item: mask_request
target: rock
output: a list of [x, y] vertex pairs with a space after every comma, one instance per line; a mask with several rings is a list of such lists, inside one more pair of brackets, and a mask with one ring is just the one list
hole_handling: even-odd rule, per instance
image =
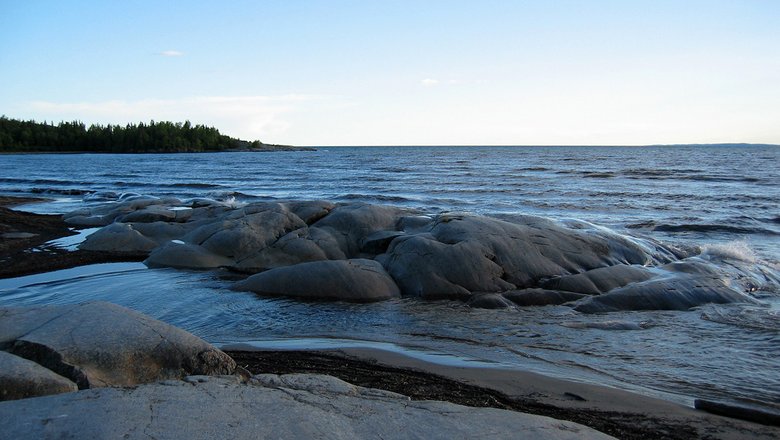
[[720, 402], [702, 399], [695, 399], [694, 406], [697, 409], [722, 416], [744, 420], [771, 426], [780, 426], [780, 408], [773, 408], [747, 403], [734, 403]]
[[280, 376], [243, 384], [233, 378], [215, 377], [203, 382], [198, 381], [145, 385], [130, 389], [108, 388], [9, 402], [0, 402], [0, 414], [4, 415], [2, 435], [6, 438], [102, 438], [111, 437], [133, 439], [161, 438], [193, 440], [219, 438], [247, 439], [266, 438], [294, 439], [307, 438], [351, 439], [362, 438], [410, 439], [414, 438], [557, 439], [607, 439], [611, 437], [579, 424], [528, 414], [491, 408], [476, 408], [435, 401], [410, 401], [404, 397], [353, 386], [319, 376], [297, 375], [291, 378]]
[[656, 275], [648, 269], [642, 266], [626, 265], [621, 264], [607, 267], [590, 270], [580, 274], [558, 277], [542, 282], [541, 287], [552, 290], [560, 290], [590, 295], [597, 295], [608, 292], [613, 289], [625, 286], [632, 283], [642, 282], [654, 277]]
[[503, 296], [518, 306], [535, 306], [558, 305], [584, 298], [587, 295], [572, 292], [549, 290], [535, 288], [533, 289], [526, 289], [504, 292]]
[[714, 303], [757, 302], [753, 298], [729, 288], [720, 281], [705, 277], [686, 274], [660, 276], [644, 282], [630, 284], [624, 287], [613, 290], [606, 294], [586, 298], [577, 303], [574, 309], [583, 313], [600, 313], [627, 310], [686, 310], [709, 303]]
[[0, 401], [11, 400], [77, 391], [78, 387], [71, 381], [33, 362], [0, 350]]
[[8, 340], [10, 335], [16, 339], [8, 350], [13, 354], [33, 361], [75, 382], [81, 389], [108, 386], [128, 386], [170, 378], [180, 378], [190, 374], [232, 374], [236, 367], [235, 363], [229, 356], [202, 340], [184, 331], [131, 310], [106, 302], [93, 302], [78, 305], [0, 309], [1, 330], [11, 335], [0, 334], [0, 339]]
[[255, 273], [274, 268], [288, 266], [308, 262], [331, 259], [346, 259], [337, 242], [330, 234], [318, 228], [312, 227], [298, 229], [280, 238], [272, 244], [262, 249], [256, 253], [238, 262], [234, 268], [240, 271]]
[[498, 292], [526, 287], [537, 287], [542, 280], [583, 272], [608, 266], [666, 261], [663, 252], [649, 253], [644, 247], [630, 241], [616, 238], [617, 234], [597, 229], [570, 229], [552, 221], [538, 217], [520, 216], [517, 224], [491, 218], [460, 214], [447, 214], [438, 217], [428, 232], [394, 239], [385, 255], [378, 257], [406, 295], [421, 296], [425, 298], [462, 298], [470, 296], [471, 292]]
[[467, 305], [474, 308], [493, 309], [514, 308], [515, 304], [500, 294], [490, 293], [484, 293], [482, 294], [475, 294], [471, 296], [467, 302]]
[[117, 217], [116, 221], [127, 223], [132, 223], [136, 222], [141, 223], [148, 223], [162, 221], [176, 221], [176, 212], [171, 210], [164, 206], [158, 205], [152, 205], [142, 209], [135, 210], [123, 215]]
[[287, 296], [311, 299], [322, 299], [358, 302], [370, 302], [384, 300], [401, 296], [398, 287], [377, 261], [363, 259], [331, 260], [304, 263], [273, 269], [256, 274], [234, 285], [234, 289], [252, 291], [264, 295]]
[[130, 225], [122, 223], [115, 223], [102, 228], [88, 236], [82, 243], [78, 245], [78, 249], [94, 251], [106, 251], [118, 253], [148, 253], [158, 247], [158, 243], [146, 237], [136, 230]]
[[230, 266], [234, 264], [233, 260], [213, 253], [200, 246], [181, 242], [172, 241], [154, 250], [144, 262], [144, 264], [151, 268], [170, 267], [184, 269], [209, 269], [221, 267]]
[[352, 205], [341, 205], [335, 208], [326, 216], [313, 225], [319, 228], [328, 231], [338, 242], [343, 252], [347, 257], [352, 258], [360, 256], [361, 240], [375, 232], [382, 231], [395, 230], [400, 219], [404, 216], [410, 214], [409, 210], [387, 206], [363, 204], [354, 204]]
[[311, 225], [323, 218], [327, 215], [337, 206], [333, 203], [321, 200], [315, 201], [303, 201], [285, 202], [284, 204], [287, 208], [291, 212], [304, 221], [307, 225]]
[[231, 259], [236, 262], [251, 256], [270, 245], [288, 233], [306, 226], [303, 221], [284, 207], [277, 204], [265, 204], [261, 205], [248, 205], [243, 208], [231, 212], [220, 221], [208, 224], [196, 229], [182, 238], [185, 242], [200, 245], [211, 252]]

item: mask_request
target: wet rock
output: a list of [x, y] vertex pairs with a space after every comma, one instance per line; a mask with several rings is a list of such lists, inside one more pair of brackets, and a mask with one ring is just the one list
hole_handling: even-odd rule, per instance
[[255, 273], [274, 268], [288, 266], [306, 262], [334, 259], [346, 259], [337, 242], [330, 234], [317, 228], [303, 228], [293, 231], [252, 255], [240, 261], [233, 267], [239, 271]]
[[327, 216], [316, 222], [314, 226], [331, 233], [338, 242], [342, 251], [347, 257], [352, 258], [360, 255], [361, 241], [366, 237], [378, 231], [395, 231], [399, 221], [404, 216], [410, 214], [409, 210], [387, 206], [360, 204], [353, 205], [342, 205], [335, 208]]
[[560, 290], [590, 295], [597, 295], [608, 292], [616, 288], [648, 280], [656, 275], [650, 270], [642, 266], [626, 265], [621, 264], [607, 267], [590, 270], [580, 274], [558, 277], [542, 282], [541, 287], [552, 290]]
[[559, 305], [578, 300], [585, 297], [587, 295], [571, 292], [533, 288], [531, 289], [526, 289], [504, 292], [503, 296], [518, 306], [534, 306]]
[[230, 266], [234, 264], [234, 260], [213, 253], [200, 246], [181, 242], [172, 241], [154, 250], [144, 262], [144, 264], [151, 268], [170, 267], [184, 269], [209, 269]]
[[380, 264], [372, 260], [355, 259], [351, 260], [334, 260], [311, 262], [273, 269], [252, 276], [235, 284], [234, 289], [252, 291], [264, 295], [287, 296], [311, 299], [323, 299], [362, 302], [380, 301], [401, 296], [399, 289]]
[[500, 294], [490, 293], [485, 293], [481, 294], [473, 294], [467, 302], [467, 305], [474, 308], [493, 309], [514, 308], [515, 304]]
[[[80, 389], [107, 386], [126, 386], [166, 379], [183, 377], [190, 374], [232, 374], [236, 367], [235, 363], [229, 356], [202, 340], [184, 331], [131, 310], [106, 302], [93, 302], [78, 305], [0, 309], [1, 330], [10, 332], [15, 338], [8, 352], [35, 362], [76, 383]], [[2, 340], [8, 340], [10, 335], [3, 335]]]
[[162, 221], [166, 221], [170, 222], [176, 220], [176, 212], [171, 210], [164, 206], [158, 205], [151, 205], [146, 208], [135, 210], [123, 215], [117, 217], [116, 221], [127, 223], [139, 222], [140, 223], [148, 223]]
[[78, 245], [79, 249], [94, 251], [106, 251], [118, 253], [147, 253], [158, 247], [158, 243], [146, 237], [135, 229], [130, 225], [122, 223], [114, 223], [100, 229], [87, 237], [84, 242]]
[[684, 310], [710, 303], [722, 304], [726, 303], [749, 302], [756, 303], [757, 301], [749, 296], [728, 287], [719, 280], [706, 277], [683, 274], [659, 276], [644, 282], [631, 284], [602, 295], [586, 298], [577, 303], [574, 309], [584, 313], [599, 313], [629, 310]]
[[11, 400], [77, 391], [78, 387], [71, 381], [33, 362], [0, 350], [0, 401]]

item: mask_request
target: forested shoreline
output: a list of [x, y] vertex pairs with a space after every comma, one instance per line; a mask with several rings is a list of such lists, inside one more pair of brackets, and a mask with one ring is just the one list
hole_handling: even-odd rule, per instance
[[268, 145], [256, 140], [251, 142], [224, 135], [218, 129], [198, 124], [193, 126], [189, 121], [173, 123], [168, 121], [131, 123], [124, 125], [87, 125], [80, 121], [54, 123], [18, 120], [1, 116], [0, 121], [0, 152], [87, 152], [132, 153], [207, 152], [238, 150], [270, 150], [283, 148], [280, 146]]

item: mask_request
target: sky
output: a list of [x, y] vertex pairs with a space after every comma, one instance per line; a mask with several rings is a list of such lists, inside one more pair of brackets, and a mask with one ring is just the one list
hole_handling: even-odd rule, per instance
[[0, 0], [0, 113], [12, 118], [109, 124], [156, 120], [185, 121], [214, 126], [230, 136], [270, 143], [323, 146], [328, 145], [630, 145], [733, 142], [780, 143], [780, 0], [532, 1], [385, 0], [339, 1], [90, 1]]

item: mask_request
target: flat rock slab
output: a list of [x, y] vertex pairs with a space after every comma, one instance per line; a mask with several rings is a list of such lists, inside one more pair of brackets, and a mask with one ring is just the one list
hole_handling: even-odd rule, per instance
[[493, 439], [606, 439], [613, 438], [582, 425], [540, 416], [489, 408], [475, 408], [434, 401], [410, 401], [405, 397], [381, 391], [356, 387], [328, 376], [305, 375], [283, 376], [264, 375], [245, 384], [228, 377], [194, 378], [128, 389], [104, 388], [60, 395], [0, 403], [0, 411], [4, 421], [0, 439], [30, 438], [51, 439], [57, 438], [196, 439], [231, 438], [235, 439], [286, 438], [356, 439], [361, 438], [408, 439], [459, 439], [470, 438]]
[[108, 386], [129, 386], [193, 374], [233, 374], [236, 363], [226, 354], [192, 334], [124, 307], [104, 302], [93, 302], [74, 305], [0, 309], [0, 347], [16, 355], [33, 361], [76, 383], [80, 389]]

